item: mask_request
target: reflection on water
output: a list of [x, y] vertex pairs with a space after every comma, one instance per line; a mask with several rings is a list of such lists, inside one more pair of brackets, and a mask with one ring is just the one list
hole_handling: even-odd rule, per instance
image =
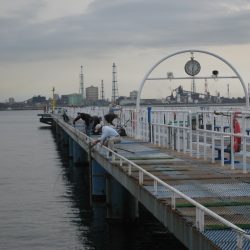
[[[70, 199], [72, 199], [72, 208], [78, 210], [78, 220], [71, 220], [79, 227], [79, 239], [84, 244], [86, 244], [86, 237], [88, 240], [88, 244], [95, 249], [102, 249], [106, 250], [115, 249], [119, 250], [126, 249], [142, 250], [143, 249], [167, 249], [179, 249], [185, 249], [181, 244], [176, 241], [174, 237], [167, 232], [163, 226], [158, 223], [141, 205], [139, 210], [141, 216], [136, 222], [123, 224], [109, 222], [105, 220], [106, 212], [105, 204], [100, 202], [94, 202], [92, 210], [87, 201], [89, 197], [87, 181], [83, 181], [86, 177], [86, 171], [82, 168], [73, 167], [67, 168], [69, 167], [64, 168], [63, 174], [66, 185], [70, 189], [69, 194]], [[88, 228], [88, 231], [86, 235], [86, 228]]]
[[140, 206], [141, 219], [132, 224], [116, 224], [108, 223], [105, 218], [106, 212], [105, 203], [95, 202], [91, 209], [89, 205], [88, 179], [86, 174], [87, 168], [74, 166], [64, 153], [65, 149], [59, 146], [49, 126], [40, 125], [37, 111], [5, 111], [0, 113], [0, 196], [1, 200], [0, 213], [0, 249], [14, 249], [25, 250], [30, 249], [34, 250], [39, 249], [77, 249], [124, 250], [130, 249], [135, 250], [144, 249], [185, 249], [155, 220]]
[[[138, 250], [143, 249], [167, 249], [180, 249], [187, 249], [182, 245], [172, 235], [168, 233], [166, 229], [142, 206], [139, 207], [140, 217], [136, 222], [127, 223], [125, 224], [108, 222], [105, 218], [106, 216], [106, 206], [104, 202], [98, 202], [94, 201], [92, 209], [88, 203], [89, 197], [88, 171], [87, 166], [83, 167], [75, 167], [73, 163], [67, 157], [67, 153], [64, 153], [65, 148], [57, 146], [63, 160], [63, 178], [67, 186], [71, 191], [69, 192], [73, 207], [79, 210], [79, 220], [74, 221], [79, 227], [81, 233], [79, 236], [81, 241], [86, 243], [86, 237], [89, 239], [88, 244], [96, 249], [104, 250], [117, 249], [115, 250], [130, 249]], [[84, 229], [85, 229], [87, 226], [89, 230], [87, 236]]]

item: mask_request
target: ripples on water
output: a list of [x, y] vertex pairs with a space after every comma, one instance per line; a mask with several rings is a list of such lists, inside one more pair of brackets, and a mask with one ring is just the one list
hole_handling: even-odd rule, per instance
[[184, 249], [182, 245], [166, 232], [164, 228], [142, 208], [140, 208], [141, 218], [132, 225], [110, 224], [105, 220], [106, 211], [104, 203], [94, 203], [93, 209], [88, 206], [88, 186], [83, 168], [73, 166], [56, 143], [55, 138], [49, 126], [40, 124], [37, 115], [38, 111], [0, 111], [0, 199], [1, 203], [0, 210], [0, 250], [54, 249], [71, 249], [125, 250]]

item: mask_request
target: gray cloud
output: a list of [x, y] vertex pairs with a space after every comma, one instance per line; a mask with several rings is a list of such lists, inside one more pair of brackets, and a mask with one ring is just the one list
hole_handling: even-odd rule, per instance
[[[214, 0], [207, 1], [195, 0], [191, 1], [179, 0], [174, 1], [170, 0], [111, 0], [107, 1], [95, 0], [90, 5], [87, 11], [80, 15], [68, 17], [47, 21], [37, 21], [36, 16], [43, 4], [30, 5], [29, 8], [23, 9], [8, 17], [0, 18], [0, 53], [2, 62], [40, 60], [51, 58], [72, 57], [80, 53], [94, 56], [106, 54], [112, 51], [130, 48], [167, 48], [175, 46], [190, 47], [209, 45], [218, 45], [245, 44], [250, 42], [250, 32], [249, 28], [250, 18], [250, 10], [248, 1], [238, 0], [223, 0], [219, 2]], [[238, 9], [234, 6], [243, 6]]]

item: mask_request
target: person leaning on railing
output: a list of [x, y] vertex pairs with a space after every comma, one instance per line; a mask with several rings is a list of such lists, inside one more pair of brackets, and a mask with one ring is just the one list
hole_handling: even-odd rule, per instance
[[113, 123], [114, 119], [117, 119], [118, 117], [118, 115], [112, 112], [111, 112], [105, 115], [104, 116], [104, 122], [106, 122], [106, 123], [111, 125], [114, 126], [116, 125]]
[[94, 146], [95, 145], [99, 142], [103, 145], [106, 146], [112, 150], [114, 150], [114, 144], [120, 143], [121, 141], [120, 135], [118, 133], [115, 129], [110, 126], [104, 126], [100, 124], [97, 124], [95, 128], [95, 132], [97, 133], [101, 132], [101, 137], [94, 141], [92, 145]]
[[92, 116], [86, 113], [78, 113], [78, 115], [73, 121], [73, 125], [75, 126], [76, 121], [79, 121], [77, 120], [82, 119], [85, 123], [85, 131], [87, 135], [96, 134], [95, 131], [95, 126], [101, 122], [101, 118], [97, 116]]

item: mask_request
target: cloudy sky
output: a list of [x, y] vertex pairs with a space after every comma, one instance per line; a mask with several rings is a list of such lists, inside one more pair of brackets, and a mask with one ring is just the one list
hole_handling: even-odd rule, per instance
[[[110, 99], [112, 86], [112, 63], [116, 62], [119, 94], [127, 96], [131, 90], [137, 90], [144, 76], [151, 67], [162, 58], [178, 51], [189, 49], [197, 49], [211, 52], [222, 57], [236, 68], [247, 86], [250, 80], [250, 0], [187, 0], [61, 0], [0, 0], [1, 5], [0, 12], [0, 103], [12, 96], [18, 101], [25, 100], [35, 95], [51, 96], [53, 86], [59, 95], [79, 92], [79, 81], [80, 65], [83, 65], [85, 88], [92, 85], [100, 87], [101, 81], [104, 80], [105, 97]], [[143, 92], [143, 97], [151, 98], [156, 97], [166, 97], [177, 86], [181, 84], [186, 89], [190, 90], [191, 84], [190, 80], [184, 82], [174, 81], [148, 81], [145, 85]], [[155, 72], [155, 76], [164, 77], [169, 71], [173, 72], [176, 77], [185, 75], [184, 68], [185, 62], [190, 59], [190, 53], [165, 61]], [[209, 75], [213, 69], [218, 69], [221, 75], [233, 75], [219, 60], [195, 53], [195, 57], [201, 64], [202, 70], [200, 75]], [[226, 96], [225, 87], [230, 83], [230, 95], [243, 95], [242, 89], [239, 82], [228, 80], [221, 83], [213, 80], [207, 84], [212, 95], [217, 91]], [[197, 91], [204, 92], [204, 81], [197, 81]]]

